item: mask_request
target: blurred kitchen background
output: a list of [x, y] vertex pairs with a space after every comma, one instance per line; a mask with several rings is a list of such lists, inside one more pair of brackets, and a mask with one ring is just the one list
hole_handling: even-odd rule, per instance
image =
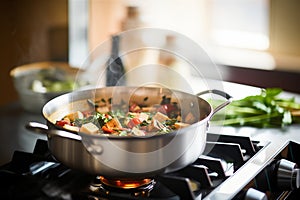
[[1, 19], [0, 58], [1, 93], [0, 105], [4, 105], [19, 99], [9, 74], [10, 70], [17, 66], [30, 63], [44, 61], [57, 61], [68, 62], [72, 65], [79, 66], [84, 62], [90, 52], [113, 34], [133, 28], [144, 27], [149, 27], [169, 29], [187, 36], [203, 47], [216, 63], [221, 66], [223, 80], [263, 87], [280, 87], [286, 90], [300, 93], [298, 83], [300, 76], [300, 1], [296, 0], [196, 0], [188, 0], [184, 1], [176, 0], [145, 0], [141, 1], [121, 0], [4, 0], [0, 2]]

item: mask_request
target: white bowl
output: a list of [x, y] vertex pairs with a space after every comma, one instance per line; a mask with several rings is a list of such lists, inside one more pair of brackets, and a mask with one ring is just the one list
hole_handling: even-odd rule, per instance
[[[62, 75], [69, 81], [73, 81], [77, 83], [80, 81], [77, 78], [77, 74], [79, 71], [79, 69], [71, 66], [67, 63], [63, 62], [38, 62], [19, 66], [11, 70], [10, 74], [13, 79], [14, 85], [18, 93], [22, 107], [27, 111], [37, 113], [41, 113], [42, 107], [50, 100], [56, 97], [65, 93], [73, 91], [74, 88], [70, 88], [63, 90], [58, 89], [54, 91], [47, 91], [45, 88], [40, 90], [32, 87], [33, 82], [41, 82], [41, 73], [43, 70], [43, 73], [48, 70], [56, 70], [63, 73]], [[56, 76], [52, 78], [57, 78]]]

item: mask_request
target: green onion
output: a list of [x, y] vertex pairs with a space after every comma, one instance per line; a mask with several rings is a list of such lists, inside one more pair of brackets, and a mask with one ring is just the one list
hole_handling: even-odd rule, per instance
[[225, 115], [223, 111], [223, 115], [224, 120], [222, 120], [222, 114], [217, 113], [212, 119], [212, 123], [217, 125], [234, 126], [244, 126], [267, 127], [286, 127], [286, 126], [300, 121], [299, 116], [293, 116], [291, 113], [292, 110], [300, 110], [300, 103], [295, 102], [295, 98], [284, 99], [277, 96], [283, 91], [279, 88], [268, 88], [266, 89], [262, 89], [259, 95], [248, 96], [240, 100], [235, 100], [225, 108]]

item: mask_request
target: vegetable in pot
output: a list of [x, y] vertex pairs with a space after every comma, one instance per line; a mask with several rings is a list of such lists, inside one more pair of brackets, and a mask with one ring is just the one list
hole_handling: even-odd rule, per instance
[[[168, 133], [187, 126], [190, 124], [181, 121], [180, 110], [176, 103], [172, 103], [170, 98], [164, 96], [160, 105], [147, 106], [143, 105], [139, 105], [133, 102], [127, 105], [123, 102], [112, 110], [111, 109], [111, 99], [107, 101], [103, 99], [99, 101], [94, 102], [89, 99], [88, 98], [87, 103], [95, 108], [93, 112], [83, 111], [84, 112], [79, 111], [66, 115], [63, 119], [57, 120], [56, 125], [75, 132], [83, 132], [91, 134], [106, 134], [124, 136], [143, 136], [150, 133], [153, 134], [161, 134]], [[192, 113], [188, 113], [188, 115], [192, 115]], [[194, 116], [193, 119], [197, 119]]]

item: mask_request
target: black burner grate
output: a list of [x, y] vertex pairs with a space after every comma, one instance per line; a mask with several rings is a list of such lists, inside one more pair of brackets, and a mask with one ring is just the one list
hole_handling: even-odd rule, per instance
[[5, 165], [0, 168], [0, 191], [3, 199], [87, 199], [182, 199], [186, 200], [205, 197], [210, 192], [230, 176], [250, 158], [255, 154], [260, 147], [246, 137], [222, 136], [215, 134], [208, 134], [208, 140], [204, 155], [199, 158], [191, 165], [179, 171], [154, 177], [155, 183], [148, 192], [140, 191], [121, 192], [117, 191], [109, 191], [100, 184], [95, 184], [95, 177], [69, 168], [54, 160], [47, 146], [47, 141], [41, 140], [37, 140], [33, 153], [29, 153], [17, 151], [14, 154], [11, 162]]

